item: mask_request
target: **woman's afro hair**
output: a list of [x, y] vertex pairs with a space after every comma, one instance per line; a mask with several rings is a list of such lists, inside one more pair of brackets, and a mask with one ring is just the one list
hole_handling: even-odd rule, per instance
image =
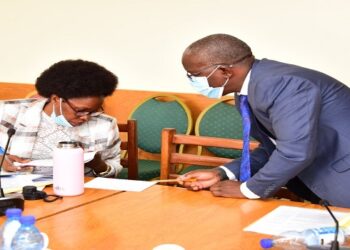
[[35, 86], [39, 95], [49, 98], [53, 94], [66, 99], [73, 98], [101, 96], [104, 97], [111, 95], [116, 88], [119, 79], [114, 74], [103, 67], [93, 62], [86, 61], [78, 59], [80, 60], [66, 60], [55, 63], [47, 69], [37, 78]]

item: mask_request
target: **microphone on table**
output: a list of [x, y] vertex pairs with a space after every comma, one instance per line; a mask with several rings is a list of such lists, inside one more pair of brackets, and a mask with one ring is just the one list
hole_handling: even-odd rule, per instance
[[[5, 196], [3, 189], [1, 185], [1, 176], [0, 178], [0, 216], [5, 215], [5, 213], [6, 209], [11, 208], [19, 208], [23, 210], [24, 206], [24, 199], [22, 194], [13, 194]], [[16, 130], [13, 128], [9, 128], [7, 132], [8, 138], [3, 152], [3, 156], [1, 160], [0, 167], [0, 173], [2, 170], [3, 162], [4, 162], [8, 148], [11, 139], [14, 134], [15, 134]]]
[[320, 203], [320, 205], [324, 206], [327, 210], [331, 216], [335, 223], [335, 232], [334, 239], [331, 244], [331, 246], [327, 245], [329, 246], [323, 245], [325, 246], [308, 246], [307, 249], [310, 250], [350, 250], [350, 247], [348, 246], [339, 246], [338, 236], [339, 232], [339, 223], [338, 221], [332, 212], [329, 207], [329, 202], [325, 200], [321, 200]]
[[324, 200], [321, 200], [320, 204], [325, 207], [331, 216], [335, 223], [335, 230], [334, 241], [332, 241], [330, 250], [339, 250], [338, 233], [339, 235], [339, 223], [338, 221], [330, 209], [329, 206], [330, 205], [328, 201]]
[[[3, 152], [3, 156], [0, 164], [0, 172], [2, 169], [3, 163], [5, 159], [6, 154], [8, 149], [9, 144], [12, 137], [15, 133], [16, 132], [14, 128], [9, 128], [11, 129], [8, 129], [7, 133], [8, 137], [7, 142], [5, 148]], [[5, 197], [2, 186], [1, 185], [1, 177], [0, 179], [0, 197]]]

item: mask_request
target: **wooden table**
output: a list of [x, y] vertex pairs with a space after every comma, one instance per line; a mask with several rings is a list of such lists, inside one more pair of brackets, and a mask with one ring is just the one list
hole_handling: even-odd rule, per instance
[[[124, 192], [109, 197], [38, 221], [37, 225], [41, 231], [46, 232], [50, 239], [49, 248], [54, 249], [141, 249], [151, 249], [159, 244], [173, 243], [183, 246], [186, 250], [221, 249], [260, 249], [259, 240], [264, 236], [255, 233], [245, 232], [242, 229], [280, 205], [287, 205], [309, 207], [320, 207], [316, 205], [286, 201], [276, 200], [265, 201], [214, 197], [207, 191], [194, 192], [181, 188], [156, 185], [140, 193]], [[338, 211], [350, 211], [344, 209]]]
[[[97, 189], [85, 188], [84, 193], [78, 196], [66, 196], [53, 202], [48, 203], [43, 201], [42, 199], [38, 200], [25, 200], [24, 204], [24, 208], [23, 215], [34, 215], [38, 221], [43, 218], [49, 217], [62, 212], [81, 206], [103, 199], [114, 195], [122, 191], [107, 190]], [[48, 194], [53, 194], [52, 186], [48, 186], [43, 190]], [[2, 216], [0, 219], [0, 225], [4, 222], [7, 216]], [[90, 178], [86, 180], [90, 180]]]

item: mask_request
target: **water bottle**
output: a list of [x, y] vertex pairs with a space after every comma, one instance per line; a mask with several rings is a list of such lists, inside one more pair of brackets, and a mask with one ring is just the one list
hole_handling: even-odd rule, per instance
[[22, 216], [20, 219], [21, 225], [19, 229], [17, 231], [13, 239], [11, 244], [12, 250], [42, 250], [44, 247], [44, 238], [40, 232], [35, 226], [35, 217], [33, 216]]
[[62, 141], [64, 142], [59, 142], [57, 148], [54, 149], [53, 158], [53, 190], [56, 195], [67, 196], [73, 196], [82, 194], [84, 191], [84, 158], [83, 149], [80, 147], [78, 142], [70, 141]]
[[5, 213], [7, 218], [1, 230], [1, 245], [0, 249], [2, 250], [6, 250], [11, 249], [11, 243], [14, 236], [17, 231], [21, 225], [20, 221], [19, 220], [21, 216], [22, 212], [22, 210], [17, 208], [9, 208], [11, 209], [7, 209]]
[[[324, 227], [318, 228], [308, 229], [300, 232], [294, 231], [289, 231], [282, 233], [282, 234], [271, 239], [262, 239], [260, 242], [261, 247], [267, 249], [271, 248], [276, 247], [287, 250], [293, 250], [291, 249], [302, 250], [307, 249], [307, 246], [313, 246], [330, 245], [334, 239], [335, 233], [335, 227]], [[340, 245], [344, 244], [349, 238], [349, 230], [345, 228], [339, 228], [338, 236], [337, 238]]]
[[261, 247], [264, 249], [275, 248], [287, 250], [294, 250], [292, 249], [299, 250], [307, 250], [306, 245], [301, 233], [302, 232], [292, 231], [287, 231], [278, 236], [271, 238], [262, 239], [260, 242]]

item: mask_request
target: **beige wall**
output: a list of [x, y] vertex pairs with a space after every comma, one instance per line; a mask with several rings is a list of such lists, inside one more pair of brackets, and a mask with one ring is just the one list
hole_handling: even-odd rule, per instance
[[0, 0], [0, 82], [34, 82], [36, 78], [43, 70], [56, 61], [71, 58], [81, 58], [98, 62], [117, 74], [120, 79], [120, 88], [155, 91], [194, 92], [188, 85], [180, 61], [182, 52], [189, 43], [203, 36], [214, 33], [230, 33], [246, 41], [252, 48], [257, 58], [265, 57], [301, 65], [323, 71], [350, 85], [350, 73], [347, 60], [350, 56], [349, 47], [350, 42], [349, 21], [350, 0], [264, 0], [248, 0], [244, 1], [230, 0], [105, 0]]

